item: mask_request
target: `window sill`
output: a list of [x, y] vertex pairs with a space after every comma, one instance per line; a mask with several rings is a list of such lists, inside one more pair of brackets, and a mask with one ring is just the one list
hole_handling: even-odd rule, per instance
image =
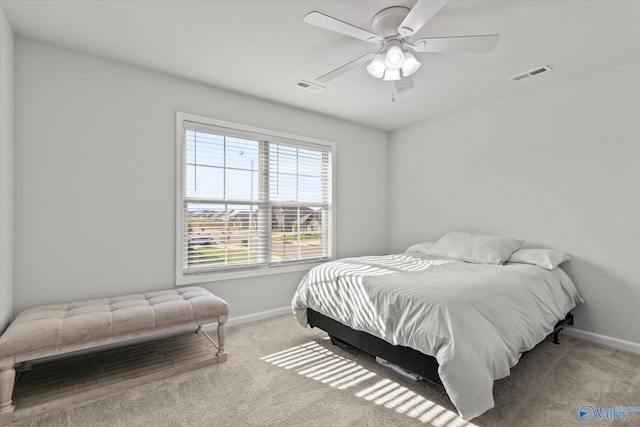
[[282, 266], [273, 266], [266, 268], [260, 268], [245, 270], [226, 271], [197, 274], [185, 275], [177, 278], [176, 286], [185, 286], [204, 283], [255, 277], [290, 273], [294, 272], [307, 271], [316, 266], [324, 263], [330, 260], [325, 260], [313, 262]]

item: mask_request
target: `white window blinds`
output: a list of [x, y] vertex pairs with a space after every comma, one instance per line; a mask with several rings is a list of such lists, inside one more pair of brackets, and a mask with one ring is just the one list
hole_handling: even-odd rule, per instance
[[183, 120], [180, 147], [182, 161], [179, 165], [182, 188], [179, 213], [179, 266], [183, 276], [224, 271], [274, 267], [307, 261], [328, 259], [331, 255], [331, 160], [333, 147], [248, 131]]

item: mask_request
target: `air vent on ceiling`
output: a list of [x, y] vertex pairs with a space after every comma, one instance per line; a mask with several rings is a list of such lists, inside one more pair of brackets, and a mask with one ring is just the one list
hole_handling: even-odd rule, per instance
[[303, 80], [299, 80], [296, 84], [296, 86], [315, 93], [322, 91], [325, 87], [312, 83]]
[[525, 73], [519, 74], [510, 78], [511, 80], [515, 82], [523, 80], [540, 74], [546, 72], [553, 70], [550, 66], [546, 65], [542, 66], [535, 69]]

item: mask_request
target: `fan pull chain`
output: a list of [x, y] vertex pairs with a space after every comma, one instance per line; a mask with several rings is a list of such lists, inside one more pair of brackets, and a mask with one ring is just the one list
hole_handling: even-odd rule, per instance
[[392, 93], [391, 102], [395, 102], [395, 85], [392, 85]]

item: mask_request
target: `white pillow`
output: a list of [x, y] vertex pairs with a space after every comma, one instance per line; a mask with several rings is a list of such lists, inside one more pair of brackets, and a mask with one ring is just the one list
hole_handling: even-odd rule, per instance
[[457, 232], [452, 232], [447, 234], [437, 241], [429, 251], [428, 255], [440, 257], [452, 258], [472, 263], [483, 264], [502, 264], [507, 261], [512, 254], [521, 247], [523, 241], [514, 239], [496, 236], [490, 236], [478, 234]]
[[561, 264], [570, 260], [571, 260], [571, 257], [562, 252], [550, 249], [519, 249], [511, 255], [508, 262], [513, 263], [523, 263], [537, 265], [546, 269], [551, 270], [555, 269]]
[[408, 252], [420, 252], [426, 254], [427, 254], [430, 249], [432, 248], [435, 243], [436, 242], [423, 242], [411, 246], [405, 251]]

